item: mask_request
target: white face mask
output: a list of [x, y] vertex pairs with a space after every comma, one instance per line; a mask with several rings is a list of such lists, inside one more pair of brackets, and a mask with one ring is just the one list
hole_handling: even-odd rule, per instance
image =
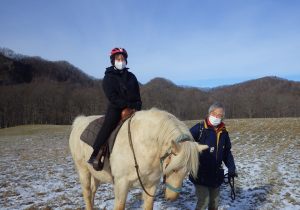
[[126, 66], [126, 62], [124, 61], [115, 61], [115, 67], [119, 70], [121, 70], [125, 68]]
[[209, 117], [209, 121], [213, 126], [217, 126], [221, 123], [222, 119], [220, 118], [215, 117], [211, 115]]

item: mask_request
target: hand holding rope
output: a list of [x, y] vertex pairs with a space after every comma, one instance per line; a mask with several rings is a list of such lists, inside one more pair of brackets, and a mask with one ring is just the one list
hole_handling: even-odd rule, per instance
[[[237, 174], [235, 174], [232, 176], [227, 173], [224, 175], [224, 182], [225, 184], [229, 184], [231, 189], [231, 193], [230, 198], [231, 196], [232, 201], [234, 201], [236, 196], [235, 192], [234, 183], [234, 177], [237, 177]], [[227, 182], [226, 180], [227, 178]]]

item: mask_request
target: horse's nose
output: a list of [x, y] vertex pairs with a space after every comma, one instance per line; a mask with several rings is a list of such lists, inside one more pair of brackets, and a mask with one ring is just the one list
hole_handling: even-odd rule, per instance
[[171, 197], [167, 195], [165, 195], [165, 197], [166, 201], [170, 201], [171, 199]]
[[168, 201], [175, 201], [178, 197], [178, 195], [174, 196], [165, 196], [165, 199]]

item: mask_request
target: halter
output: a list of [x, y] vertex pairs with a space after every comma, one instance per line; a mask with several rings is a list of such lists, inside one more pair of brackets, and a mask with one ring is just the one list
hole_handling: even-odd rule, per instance
[[[172, 155], [176, 156], [177, 154], [173, 152], [171, 147], [169, 147], [169, 148], [166, 152], [160, 159], [160, 163], [162, 171], [163, 171], [168, 167], [169, 163], [165, 166], [165, 169], [163, 169], [163, 162], [164, 162], [166, 158], [171, 158], [171, 154]], [[181, 192], [182, 188], [183, 187], [177, 187], [177, 188], [173, 186], [166, 182], [166, 179], [167, 175], [164, 175], [163, 178], [163, 182], [166, 186], [166, 188], [167, 188], [174, 192], [179, 193]], [[191, 138], [186, 134], [182, 134], [174, 141], [177, 143], [186, 141]], [[173, 170], [173, 173], [177, 171]]]

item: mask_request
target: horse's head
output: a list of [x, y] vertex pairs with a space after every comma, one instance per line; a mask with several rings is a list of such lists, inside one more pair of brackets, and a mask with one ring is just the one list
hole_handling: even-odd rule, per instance
[[198, 156], [199, 152], [208, 148], [208, 145], [201, 145], [196, 142], [186, 141], [178, 143], [172, 141], [172, 145], [169, 151], [167, 151], [165, 155], [161, 158], [161, 163], [163, 170], [164, 177], [164, 181], [166, 185], [165, 194], [165, 198], [168, 200], [176, 200], [181, 190], [182, 184], [185, 177], [190, 171], [194, 175], [198, 174], [197, 173], [199, 161], [198, 160]]

